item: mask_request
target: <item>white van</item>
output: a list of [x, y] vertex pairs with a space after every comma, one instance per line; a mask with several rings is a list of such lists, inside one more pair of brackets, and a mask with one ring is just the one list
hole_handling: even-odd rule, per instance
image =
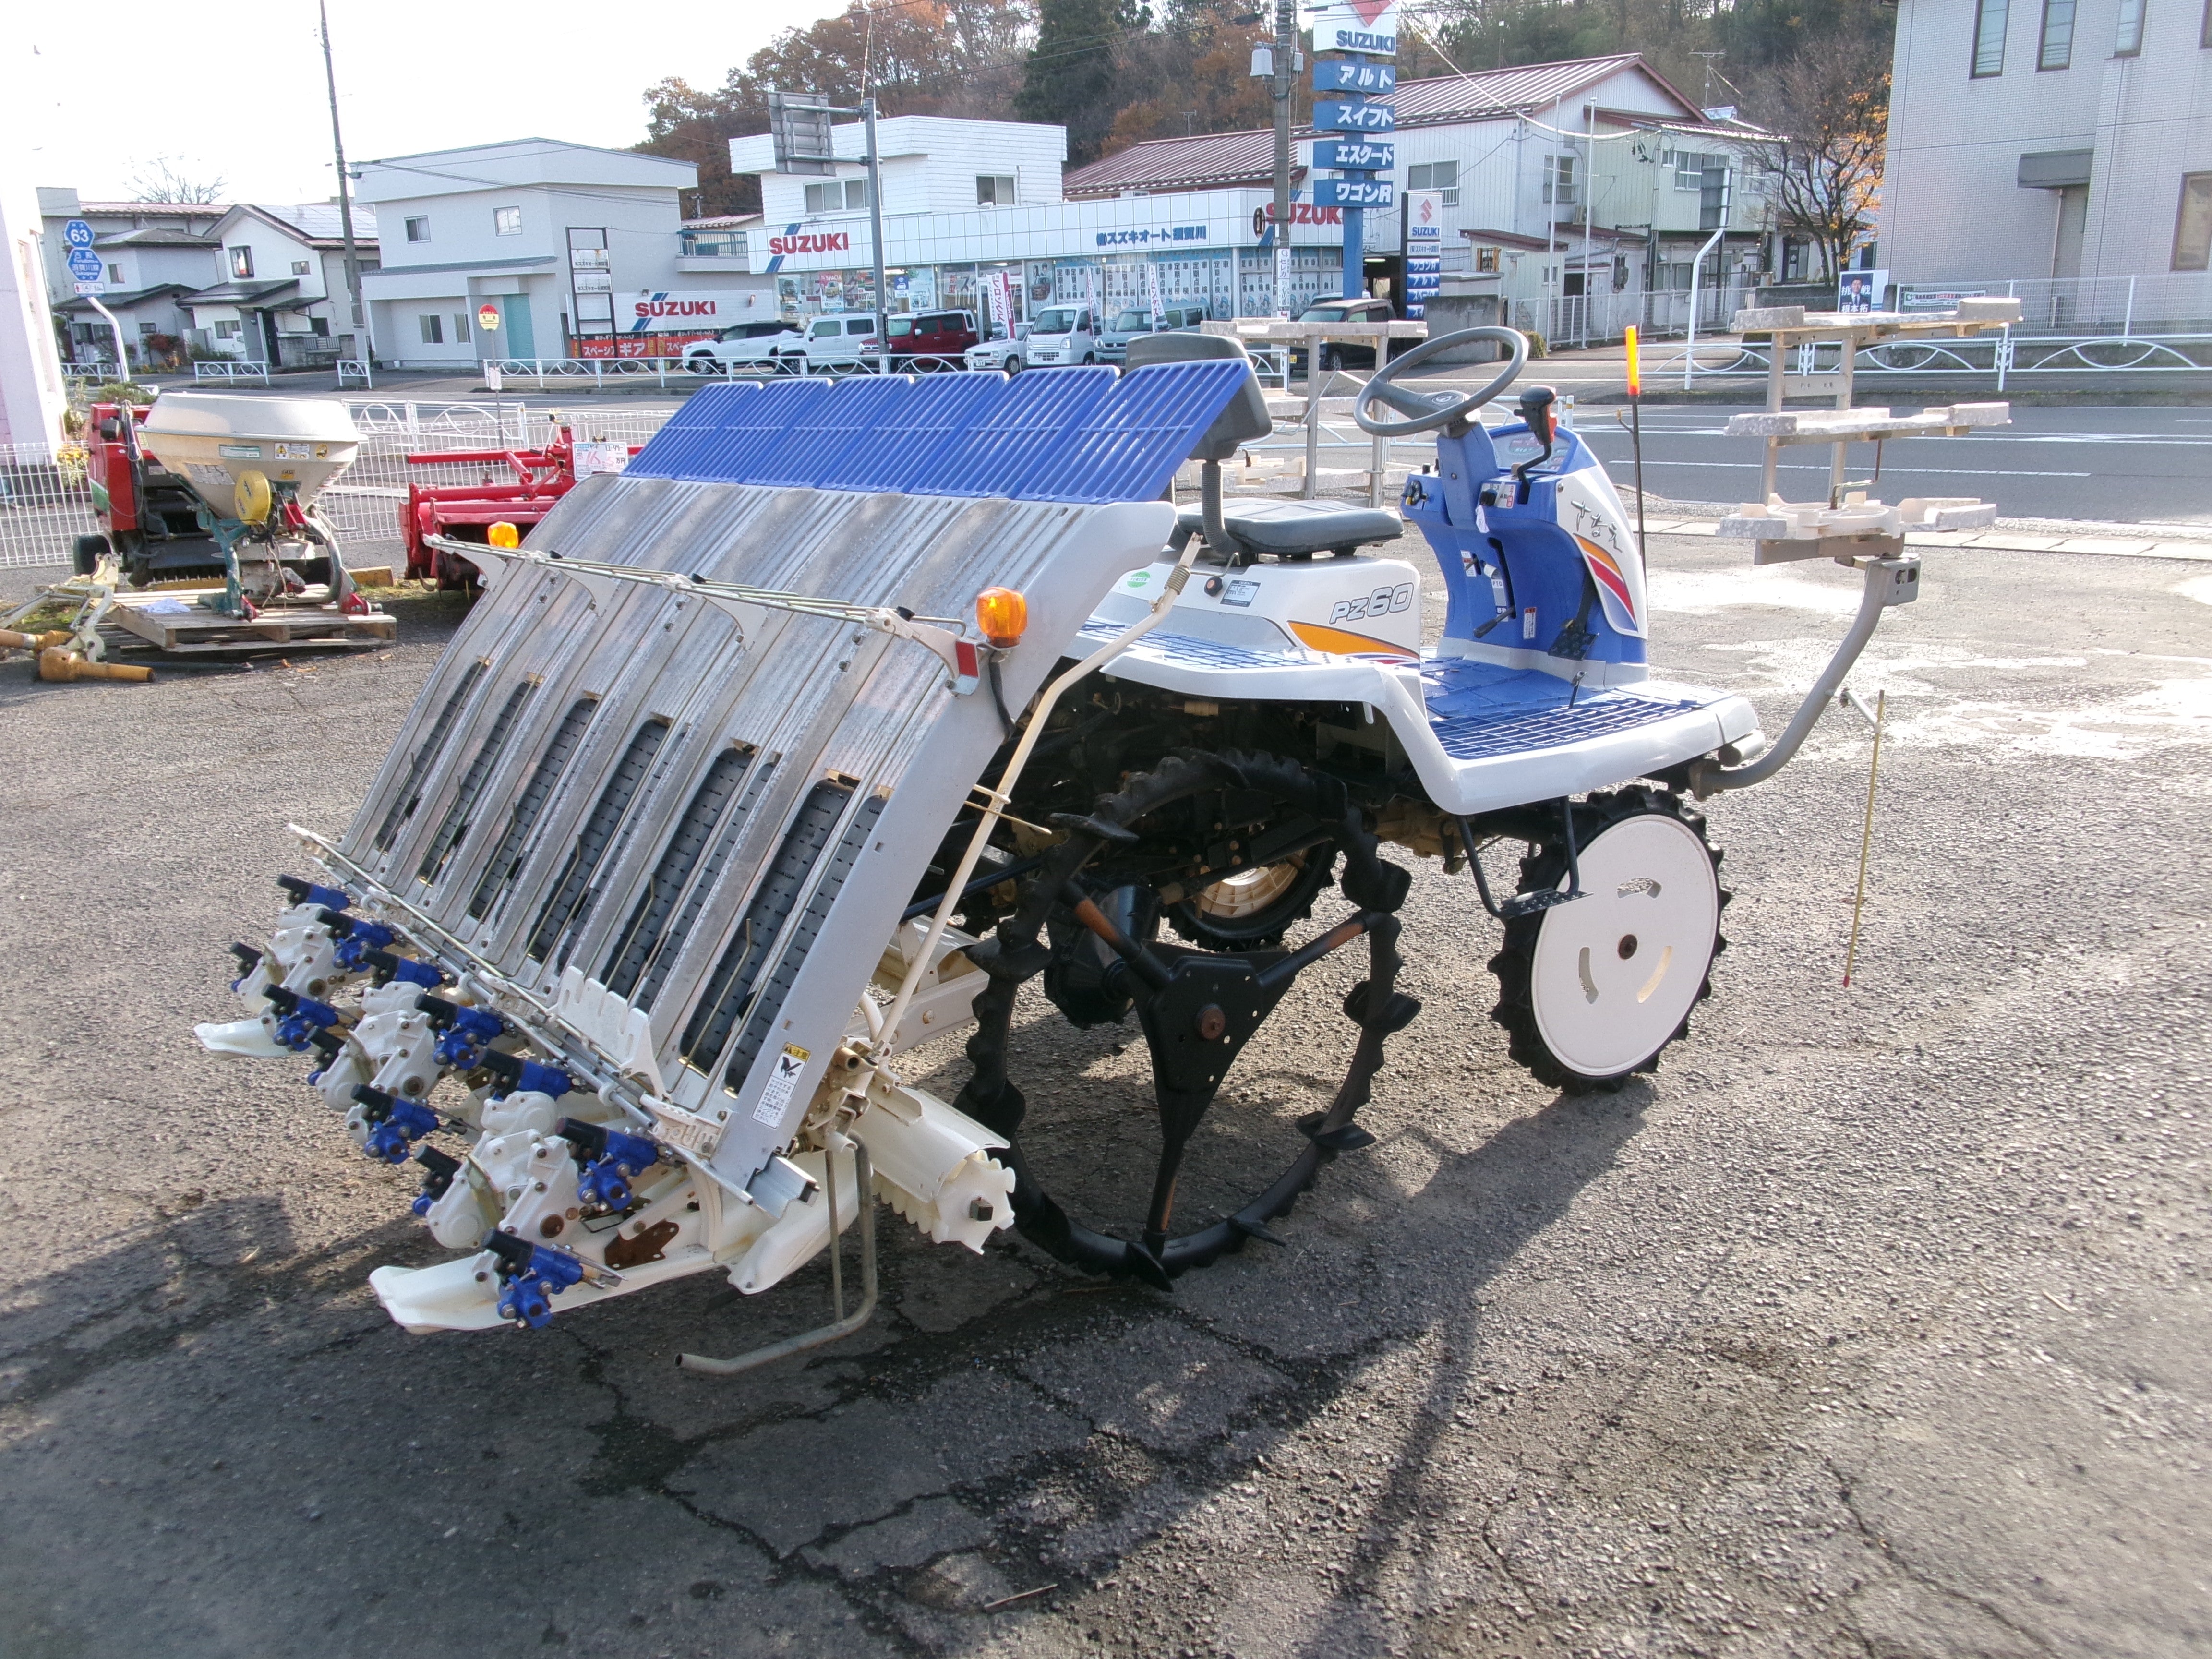
[[848, 313], [819, 316], [811, 321], [802, 341], [794, 348], [785, 349], [784, 360], [805, 374], [825, 368], [845, 369], [877, 366], [876, 321], [873, 314]]
[[1099, 361], [1097, 322], [1091, 306], [1085, 304], [1048, 307], [1036, 313], [1030, 320], [1028, 362], [1034, 367], [1095, 364]]

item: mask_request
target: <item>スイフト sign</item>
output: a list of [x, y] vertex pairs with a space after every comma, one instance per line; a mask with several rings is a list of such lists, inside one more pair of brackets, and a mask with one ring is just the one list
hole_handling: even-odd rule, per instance
[[1313, 106], [1312, 125], [1323, 130], [1354, 132], [1387, 132], [1395, 130], [1395, 105], [1387, 102], [1316, 100]]

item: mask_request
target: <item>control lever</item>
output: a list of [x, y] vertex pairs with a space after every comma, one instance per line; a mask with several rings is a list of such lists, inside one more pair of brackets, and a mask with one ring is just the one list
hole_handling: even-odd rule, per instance
[[1553, 411], [1558, 398], [1554, 387], [1537, 384], [1523, 388], [1518, 400], [1520, 412], [1531, 436], [1542, 447], [1540, 454], [1515, 466], [1512, 472], [1516, 481], [1524, 480], [1528, 471], [1551, 458], [1557, 432]]

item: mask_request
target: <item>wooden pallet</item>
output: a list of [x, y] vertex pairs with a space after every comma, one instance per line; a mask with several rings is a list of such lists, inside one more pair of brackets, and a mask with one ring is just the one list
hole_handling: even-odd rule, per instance
[[388, 641], [397, 638], [397, 619], [380, 611], [349, 616], [331, 606], [273, 607], [251, 620], [225, 617], [195, 603], [198, 595], [222, 591], [218, 586], [193, 588], [168, 588], [156, 592], [118, 593], [104, 620], [149, 645], [172, 653], [258, 650], [298, 646], [356, 646]]

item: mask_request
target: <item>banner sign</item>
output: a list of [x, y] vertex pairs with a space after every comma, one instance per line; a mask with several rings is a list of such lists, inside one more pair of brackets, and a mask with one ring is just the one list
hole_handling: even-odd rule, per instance
[[620, 295], [616, 307], [617, 326], [628, 334], [665, 333], [709, 334], [738, 323], [774, 319], [781, 315], [779, 299], [773, 292], [764, 289], [718, 292], [638, 291]]
[[1357, 178], [1353, 179], [1326, 179], [1316, 180], [1313, 186], [1317, 205], [1351, 209], [1388, 209], [1396, 205], [1395, 183], [1385, 179]]
[[1854, 270], [1844, 272], [1839, 280], [1837, 310], [1841, 313], [1873, 313], [1881, 311], [1888, 285], [1888, 271], [1885, 270]]
[[1326, 131], [1356, 132], [1386, 132], [1395, 131], [1395, 105], [1385, 102], [1363, 102], [1316, 100], [1313, 106], [1312, 125]]
[[1396, 73], [1395, 64], [1364, 62], [1355, 59], [1333, 59], [1316, 62], [1314, 68], [1313, 88], [1319, 93], [1348, 92], [1367, 94], [1388, 94], [1395, 89]]
[[1395, 143], [1357, 139], [1316, 140], [1313, 143], [1311, 167], [1317, 171], [1388, 171], [1395, 167]]
[[1311, 33], [1315, 52], [1345, 52], [1385, 57], [1395, 57], [1397, 27], [1396, 8], [1391, 0], [1346, 0], [1326, 7], [1315, 20]]
[[1160, 265], [1148, 262], [1146, 267], [1146, 295], [1152, 327], [1157, 330], [1161, 325], [1164, 306], [1161, 283]]

